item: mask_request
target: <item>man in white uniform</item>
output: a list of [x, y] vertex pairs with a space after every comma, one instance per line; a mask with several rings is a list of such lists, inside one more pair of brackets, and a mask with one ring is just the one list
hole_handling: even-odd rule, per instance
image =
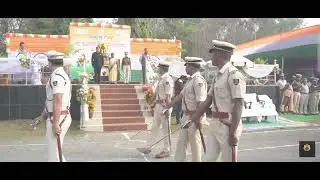
[[212, 64], [218, 67], [219, 71], [217, 75], [214, 79], [206, 99], [192, 116], [191, 120], [195, 122], [199, 129], [201, 126], [200, 119], [212, 103], [212, 119], [210, 123], [208, 138], [208, 149], [206, 155], [207, 161], [217, 161], [220, 156], [223, 162], [237, 162], [237, 148], [242, 130], [242, 125], [241, 116], [246, 90], [246, 81], [241, 72], [230, 63], [230, 59], [236, 46], [229, 43], [220, 41], [212, 40], [212, 46], [209, 51], [212, 56]]
[[[182, 108], [184, 115], [182, 118], [181, 123], [184, 124], [189, 121], [192, 115], [196, 110], [202, 102], [204, 102], [207, 96], [207, 84], [205, 78], [200, 74], [200, 70], [203, 63], [204, 62], [202, 58], [192, 57], [186, 57], [186, 70], [187, 74], [191, 76], [191, 78], [186, 84], [184, 88], [181, 92], [167, 107], [168, 108], [172, 107], [175, 104], [182, 101]], [[199, 129], [196, 128], [195, 124], [191, 124], [189, 128], [181, 130], [178, 140], [177, 145], [175, 156], [175, 161], [180, 162], [185, 161], [186, 157], [186, 152], [188, 144], [190, 143], [192, 154], [192, 162], [201, 162], [202, 156], [202, 143]], [[201, 119], [205, 122], [206, 117], [204, 114]]]
[[[162, 128], [163, 136], [168, 136], [168, 137], [164, 139], [164, 148], [160, 153], [155, 156], [157, 158], [162, 158], [169, 157], [170, 153], [171, 145], [171, 141], [168, 135], [170, 132], [170, 120], [172, 111], [172, 107], [164, 113], [162, 112], [164, 111], [166, 106], [171, 102], [171, 98], [173, 97], [174, 89], [174, 82], [172, 78], [169, 74], [168, 72], [169, 68], [169, 64], [168, 64], [164, 62], [160, 62], [159, 65], [159, 73], [161, 77], [160, 78], [157, 87], [155, 91], [156, 99], [156, 104], [154, 112], [154, 117], [152, 125], [151, 133], [152, 133], [148, 142], [150, 146], [154, 142], [158, 136], [160, 130], [160, 126]], [[151, 153], [151, 149], [152, 148], [149, 147], [145, 148], [138, 148], [137, 150], [142, 153], [147, 154]]]
[[41, 66], [39, 62], [34, 58], [33, 58], [29, 61], [31, 61], [31, 73], [32, 71], [31, 79], [32, 85], [42, 85], [41, 80]]
[[[46, 140], [48, 144], [48, 162], [59, 162], [58, 140], [58, 136], [60, 136], [61, 148], [63, 143], [64, 138], [70, 126], [72, 120], [69, 111], [71, 96], [71, 83], [69, 78], [63, 68], [63, 55], [53, 54], [48, 54], [49, 66], [52, 72], [49, 80], [46, 86], [46, 111], [48, 112], [48, 116], [46, 124]], [[65, 159], [62, 155], [63, 162], [65, 162]]]

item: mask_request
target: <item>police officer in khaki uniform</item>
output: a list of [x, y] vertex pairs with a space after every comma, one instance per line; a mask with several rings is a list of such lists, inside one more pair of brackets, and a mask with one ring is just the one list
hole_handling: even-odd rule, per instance
[[125, 52], [125, 56], [122, 60], [122, 68], [124, 75], [124, 83], [127, 84], [130, 82], [131, 78], [131, 60], [129, 56], [128, 58], [128, 52]]
[[206, 159], [209, 161], [217, 161], [220, 156], [221, 156], [222, 161], [237, 161], [237, 147], [242, 130], [242, 124], [241, 117], [245, 93], [246, 93], [246, 81], [241, 72], [230, 63], [230, 59], [233, 53], [235, 46], [229, 43], [220, 41], [212, 40], [212, 46], [209, 51], [212, 55], [212, 64], [218, 67], [219, 71], [217, 75], [214, 79], [206, 99], [192, 116], [191, 120], [195, 122], [197, 126], [201, 126], [200, 122], [200, 118], [207, 109], [212, 103], [212, 121], [211, 119], [207, 142], [208, 150], [207, 148]]
[[296, 74], [296, 78], [293, 82], [292, 84], [293, 90], [293, 104], [295, 113], [299, 114], [299, 106], [301, 94], [300, 92], [301, 90], [301, 83], [302, 75], [300, 74]]
[[[54, 53], [48, 55], [49, 66], [52, 72], [49, 80], [46, 86], [46, 111], [48, 112], [48, 116], [46, 124], [46, 140], [48, 144], [48, 162], [59, 162], [58, 140], [58, 136], [60, 136], [61, 148], [63, 143], [64, 138], [70, 126], [72, 120], [69, 111], [71, 96], [71, 83], [69, 78], [67, 74], [63, 68], [63, 55]], [[66, 160], [62, 155], [64, 163]]]
[[304, 78], [302, 83], [301, 86], [300, 95], [301, 93], [300, 97], [299, 108], [299, 112], [300, 114], [304, 114], [307, 115], [308, 113], [308, 109], [309, 93], [309, 88], [308, 83], [307, 85], [308, 79], [306, 78]]
[[[150, 145], [155, 141], [158, 136], [160, 129], [161, 126], [162, 128], [163, 136], [168, 136], [168, 137], [164, 139], [164, 149], [154, 157], [159, 158], [169, 157], [169, 154], [171, 146], [171, 141], [168, 135], [170, 132], [170, 119], [172, 111], [172, 108], [171, 108], [163, 113], [167, 105], [171, 102], [171, 98], [173, 97], [174, 89], [174, 82], [172, 78], [169, 74], [168, 72], [169, 68], [169, 64], [165, 62], [160, 62], [159, 65], [159, 73], [161, 77], [160, 78], [157, 87], [155, 91], [156, 99], [156, 104], [154, 112], [154, 117], [152, 125], [152, 130], [151, 128], [152, 134], [148, 142]], [[141, 152], [141, 153], [148, 154], [152, 151], [151, 150], [148, 146], [148, 148], [138, 148], [137, 150]]]
[[312, 83], [310, 87], [310, 95], [309, 106], [309, 110], [310, 114], [314, 114], [312, 115], [318, 114], [318, 110], [319, 98], [318, 93], [319, 95], [319, 87], [317, 83], [318, 83], [318, 78], [312, 78], [311, 83]]
[[[207, 96], [207, 84], [205, 79], [200, 73], [201, 67], [204, 62], [202, 58], [192, 57], [185, 57], [186, 63], [185, 65], [187, 74], [191, 76], [191, 78], [186, 84], [186, 85], [180, 94], [171, 102], [167, 108], [171, 108], [174, 104], [182, 101], [182, 108], [184, 112], [184, 115], [181, 121], [182, 125], [183, 124], [189, 121], [192, 115], [196, 110], [202, 102], [204, 102]], [[200, 131], [196, 127], [194, 123], [187, 129], [182, 129], [179, 136], [175, 156], [175, 161], [180, 162], [185, 161], [186, 157], [186, 152], [188, 144], [190, 143], [192, 154], [192, 162], [201, 162], [202, 156], [202, 144], [201, 140]], [[206, 115], [200, 118], [205, 122]]]

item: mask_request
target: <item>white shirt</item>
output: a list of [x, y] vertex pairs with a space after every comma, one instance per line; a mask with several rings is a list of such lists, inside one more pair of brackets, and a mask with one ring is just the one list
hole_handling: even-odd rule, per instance
[[46, 86], [46, 98], [47, 96], [46, 102], [46, 106], [47, 112], [53, 112], [53, 95], [56, 94], [61, 93], [63, 94], [62, 99], [62, 111], [66, 110], [70, 107], [71, 95], [71, 82], [69, 77], [64, 70], [63, 67], [59, 67], [53, 71], [49, 80]]
[[[246, 82], [245, 78], [240, 71], [229, 62], [228, 62], [220, 69], [218, 75], [213, 79], [211, 87], [208, 93], [208, 96], [213, 96], [213, 92], [214, 92], [214, 96], [219, 113], [220, 112], [222, 112], [231, 113], [233, 109], [234, 105], [233, 99], [240, 98], [244, 98], [244, 97], [246, 93]], [[212, 104], [212, 111], [216, 111], [215, 108], [214, 104]]]
[[161, 76], [161, 79], [160, 79], [156, 89], [156, 100], [165, 100], [166, 96], [167, 95], [171, 95], [171, 98], [174, 94], [174, 82], [169, 73], [166, 73]]
[[309, 93], [309, 86], [306, 84], [307, 85], [301, 84], [301, 89], [300, 93], [307, 94]]
[[187, 82], [187, 83], [181, 92], [182, 95], [183, 93], [182, 107], [183, 111], [195, 111], [197, 108], [197, 102], [200, 102], [205, 101], [206, 97], [207, 99], [207, 84], [205, 80], [200, 73], [201, 72], [195, 72], [191, 77], [192, 79]]
[[287, 83], [287, 82], [288, 81], [284, 80], [279, 79], [276, 84], [277, 85], [281, 88], [279, 89], [282, 90], [285, 86]]

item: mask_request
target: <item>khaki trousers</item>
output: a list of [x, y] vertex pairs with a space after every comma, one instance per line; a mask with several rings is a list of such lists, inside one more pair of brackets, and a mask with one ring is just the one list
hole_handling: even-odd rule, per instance
[[[210, 121], [208, 137], [207, 138], [207, 146], [206, 161], [211, 162], [217, 162], [219, 158], [220, 158], [222, 162], [232, 162], [232, 148], [229, 144], [228, 142], [229, 136], [229, 127], [222, 123], [219, 119], [214, 118]], [[240, 138], [242, 131], [242, 121], [240, 121], [239, 124], [236, 134], [236, 135], [240, 140]], [[235, 149], [237, 152], [238, 150], [237, 145]]]
[[[57, 142], [57, 138], [53, 130], [51, 121], [48, 119], [47, 118], [46, 127], [46, 141], [48, 145], [48, 162], [59, 162], [58, 146]], [[61, 127], [60, 142], [61, 140], [61, 147], [63, 147], [63, 144], [64, 138], [70, 126], [72, 119], [71, 121], [71, 116], [69, 113], [66, 118], [64, 122]], [[59, 122], [60, 124], [63, 119], [64, 119], [65, 115], [61, 115]], [[67, 162], [66, 161], [63, 155], [63, 162]]]
[[[161, 112], [165, 109], [160, 104], [156, 104], [154, 111], [154, 118], [152, 124], [151, 135], [149, 139], [148, 140], [148, 144], [151, 145], [158, 139], [163, 138], [163, 137], [168, 135], [168, 127], [170, 128], [171, 121], [170, 120], [171, 119], [172, 107], [169, 111], [169, 117], [167, 117]], [[169, 137], [168, 137], [163, 140], [164, 144], [164, 150], [170, 151]], [[160, 130], [162, 131], [162, 136], [159, 138], [158, 138]], [[168, 123], [169, 120], [169, 124]]]
[[[181, 129], [178, 139], [175, 155], [175, 161], [180, 162], [184, 162], [186, 159], [187, 146], [190, 144], [192, 155], [192, 162], [201, 162], [202, 156], [202, 144], [199, 130], [196, 127], [194, 123], [192, 123], [192, 125], [187, 129]], [[190, 119], [190, 115], [184, 115], [181, 120], [182, 124]]]
[[131, 70], [129, 65], [124, 65], [123, 67], [124, 79], [124, 83], [129, 83], [131, 78]]
[[309, 101], [309, 105], [310, 113], [313, 114], [317, 114], [319, 113], [318, 108], [320, 98], [319, 93], [320, 92], [312, 92], [310, 95]]
[[301, 95], [300, 92], [295, 92], [294, 90], [293, 95], [293, 107], [295, 108], [293, 108], [296, 113], [299, 113], [299, 104]]
[[299, 108], [299, 112], [302, 114], [308, 114], [308, 106], [309, 94], [305, 94], [301, 93], [300, 97]]

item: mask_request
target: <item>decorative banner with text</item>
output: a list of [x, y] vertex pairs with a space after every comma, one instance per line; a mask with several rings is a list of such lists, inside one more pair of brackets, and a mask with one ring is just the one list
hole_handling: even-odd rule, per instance
[[75, 49], [79, 49], [84, 52], [87, 58], [90, 59], [93, 52], [94, 52], [97, 45], [102, 43], [106, 46], [108, 54], [113, 53], [115, 54], [115, 58], [120, 59], [124, 58], [124, 52], [130, 52], [130, 38], [131, 30], [130, 26], [116, 25], [110, 24], [104, 25], [97, 23], [70, 23], [70, 42], [74, 47]]

